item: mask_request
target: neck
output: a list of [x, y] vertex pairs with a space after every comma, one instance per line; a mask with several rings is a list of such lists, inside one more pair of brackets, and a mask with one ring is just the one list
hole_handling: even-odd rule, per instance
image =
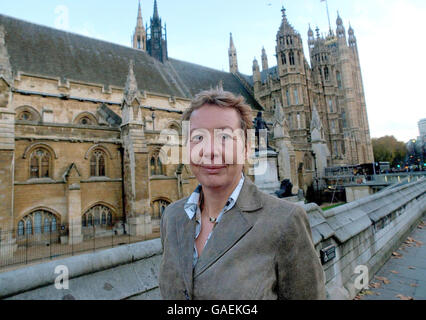
[[228, 186], [220, 188], [213, 188], [203, 187], [204, 207], [208, 212], [210, 217], [217, 218], [224, 207], [227, 201], [239, 183], [241, 179], [241, 174], [234, 179], [233, 183]]

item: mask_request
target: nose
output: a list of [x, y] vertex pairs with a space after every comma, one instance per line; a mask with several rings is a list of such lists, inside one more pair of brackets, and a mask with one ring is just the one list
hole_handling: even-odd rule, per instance
[[210, 139], [205, 139], [203, 146], [200, 151], [200, 157], [202, 157], [202, 160], [203, 164], [222, 164], [222, 152], [220, 143], [218, 143], [213, 135], [211, 135]]

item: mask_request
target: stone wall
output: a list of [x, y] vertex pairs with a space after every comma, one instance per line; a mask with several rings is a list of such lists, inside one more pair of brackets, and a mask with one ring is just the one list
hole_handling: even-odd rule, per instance
[[355, 268], [360, 265], [368, 267], [370, 279], [389, 258], [394, 250], [396, 250], [426, 212], [426, 178], [415, 182], [390, 189], [325, 212], [316, 206], [311, 204], [306, 206], [311, 225], [314, 242], [319, 255], [320, 250], [330, 246], [335, 246], [336, 257], [323, 265], [326, 277], [329, 299], [352, 299], [360, 291], [354, 288], [355, 279], [361, 274], [355, 274]]
[[[0, 299], [25, 300], [109, 300], [134, 299], [160, 299], [157, 272], [161, 257], [161, 243], [160, 239], [148, 241], [101, 251], [54, 261], [0, 274]], [[65, 266], [69, 269], [69, 290], [57, 290], [55, 286], [55, 280], [60, 274], [54, 272], [58, 266]]]
[[[415, 182], [394, 188], [328, 211], [324, 212], [315, 204], [305, 204], [312, 230], [313, 240], [319, 256], [322, 249], [335, 245], [335, 258], [324, 264], [328, 299], [352, 299], [359, 292], [354, 286], [356, 276], [355, 268], [360, 265], [368, 266], [370, 279], [387, 260], [393, 251], [397, 248], [426, 212], [426, 178]], [[149, 241], [55, 261], [0, 274], [0, 299], [157, 299], [161, 298], [158, 287], [158, 270], [161, 259], [161, 241], [158, 239]], [[66, 265], [69, 269], [69, 290], [57, 290], [53, 284], [58, 274], [53, 273], [58, 265]]]

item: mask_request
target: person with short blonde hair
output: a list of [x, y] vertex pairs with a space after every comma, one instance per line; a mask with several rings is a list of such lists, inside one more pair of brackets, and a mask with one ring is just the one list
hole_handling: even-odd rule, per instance
[[197, 95], [183, 116], [183, 121], [189, 121], [190, 169], [200, 183], [191, 196], [178, 201], [167, 207], [161, 218], [160, 229], [163, 253], [159, 277], [159, 286], [163, 298], [169, 300], [192, 300], [325, 299], [324, 272], [312, 242], [312, 235], [306, 212], [300, 207], [262, 192], [243, 173], [244, 162], [238, 159], [248, 159], [248, 130], [252, 128], [252, 111], [243, 98], [222, 90], [208, 90]]
[[182, 121], [189, 121], [191, 116], [194, 111], [200, 108], [205, 105], [214, 105], [219, 107], [228, 108], [235, 108], [238, 112], [241, 118], [241, 127], [245, 132], [253, 127], [253, 119], [252, 110], [250, 106], [246, 103], [244, 97], [240, 96], [236, 96], [232, 93], [227, 91], [219, 90], [207, 90], [201, 92], [195, 96], [191, 103], [189, 108], [185, 111], [182, 117]]

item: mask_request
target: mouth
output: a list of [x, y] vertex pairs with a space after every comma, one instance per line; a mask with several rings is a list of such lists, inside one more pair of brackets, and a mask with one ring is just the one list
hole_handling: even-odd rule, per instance
[[219, 166], [207, 165], [200, 165], [199, 167], [203, 170], [210, 174], [215, 174], [220, 172], [221, 170], [226, 168], [228, 166], [223, 165]]

